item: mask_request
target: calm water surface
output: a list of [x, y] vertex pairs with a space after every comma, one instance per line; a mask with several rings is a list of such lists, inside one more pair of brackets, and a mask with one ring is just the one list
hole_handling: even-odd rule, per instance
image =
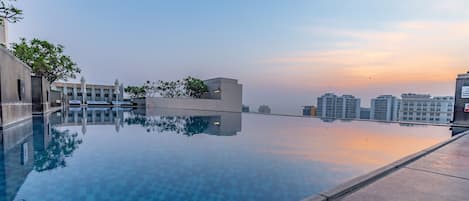
[[340, 121], [324, 122], [319, 119], [248, 114], [163, 110], [141, 111], [121, 111], [89, 108], [88, 110], [75, 109], [43, 117], [39, 117], [3, 131], [0, 180], [0, 200], [53, 201], [142, 200], [298, 200], [320, 192], [449, 138], [451, 134], [448, 127], [418, 126], [355, 121], [349, 122]]

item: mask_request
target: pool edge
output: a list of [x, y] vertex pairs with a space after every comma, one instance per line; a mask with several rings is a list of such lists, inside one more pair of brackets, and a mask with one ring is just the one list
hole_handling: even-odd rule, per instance
[[444, 141], [429, 147], [421, 151], [411, 154], [391, 163], [364, 175], [359, 176], [354, 178], [328, 190], [321, 192], [317, 194], [306, 197], [301, 201], [319, 201], [336, 200], [341, 198], [366, 186], [390, 174], [415, 161], [460, 138], [468, 134], [469, 134], [469, 130], [458, 135], [452, 137]]

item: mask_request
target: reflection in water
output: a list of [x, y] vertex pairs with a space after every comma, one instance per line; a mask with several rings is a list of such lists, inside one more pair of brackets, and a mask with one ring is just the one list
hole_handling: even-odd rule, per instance
[[70, 157], [82, 142], [82, 140], [77, 138], [78, 134], [76, 133], [72, 133], [68, 130], [62, 131], [52, 128], [50, 133], [51, 137], [51, 140], [48, 145], [45, 149], [36, 151], [34, 156], [35, 162], [34, 166], [36, 171], [40, 172], [42, 171], [54, 169], [58, 167], [66, 167], [66, 163], [65, 158]]
[[167, 109], [143, 110], [119, 109], [119, 110], [107, 108], [71, 108], [71, 110], [64, 111], [61, 127], [79, 125], [83, 134], [86, 134], [87, 126], [100, 125], [113, 125], [116, 132], [126, 125], [139, 125], [145, 128], [147, 132], [159, 132], [157, 133], [172, 132], [188, 136], [192, 136], [198, 134], [207, 134], [221, 136], [233, 136], [241, 131], [241, 113], [218, 112], [204, 111], [179, 110]]
[[139, 125], [145, 128], [147, 132], [156, 132], [161, 133], [170, 132], [174, 132], [188, 136], [192, 136], [198, 134], [207, 134], [221, 136], [233, 136], [241, 131], [241, 113], [218, 112], [204, 111], [179, 110], [169, 109], [155, 109], [153, 110], [135, 110], [124, 120], [127, 125]]
[[[447, 127], [409, 126], [404, 127], [394, 124], [357, 121], [347, 122], [322, 123], [319, 119], [242, 114], [242, 135], [241, 130], [241, 114], [200, 111], [174, 110], [135, 110], [129, 111], [87, 108], [57, 113], [45, 118], [36, 118], [30, 122], [3, 132], [0, 165], [0, 201], [24, 200], [135, 200], [145, 195], [148, 200], [298, 200], [331, 187], [446, 139], [449, 133]], [[212, 135], [231, 137], [211, 137], [200, 133]], [[163, 134], [148, 134], [147, 130]], [[78, 134], [84, 130], [86, 135]]]
[[9, 201], [13, 200], [17, 192], [26, 179], [27, 175], [32, 171], [34, 166], [33, 145], [33, 131], [32, 120], [28, 120], [18, 125], [0, 131], [2, 143], [0, 147], [0, 195], [0, 201]]
[[134, 115], [136, 116], [129, 117], [124, 120], [127, 125], [140, 125], [146, 128], [147, 132], [157, 132], [161, 133], [170, 131], [189, 136], [202, 133], [207, 129], [209, 125], [210, 117], [188, 117], [176, 116], [178, 117], [165, 116], [150, 118], [144, 116], [138, 115]]
[[34, 133], [34, 169], [39, 172], [54, 169], [58, 167], [66, 167], [66, 158], [71, 156], [72, 154], [78, 147], [82, 143], [82, 139], [78, 139], [78, 133], [73, 133], [68, 130], [61, 131], [54, 127], [56, 123], [60, 122], [60, 116], [53, 114], [54, 115], [41, 116], [33, 117]]
[[34, 116], [32, 120], [25, 121], [18, 125], [2, 130], [0, 135], [2, 140], [0, 158], [0, 193], [0, 201], [9, 201], [13, 200], [17, 192], [31, 171], [35, 170], [39, 172], [66, 166], [66, 158], [71, 156], [82, 142], [77, 133], [72, 133], [68, 130], [62, 131], [58, 130], [53, 126], [61, 120], [56, 114], [49, 116]]

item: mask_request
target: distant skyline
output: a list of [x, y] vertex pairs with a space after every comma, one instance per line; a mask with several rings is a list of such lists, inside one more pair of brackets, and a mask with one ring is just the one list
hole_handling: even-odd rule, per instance
[[436, 96], [454, 95], [455, 77], [469, 69], [469, 1], [461, 0], [446, 1], [426, 0], [387, 1], [365, 0], [354, 1], [324, 0], [263, 1], [257, 0], [222, 1], [210, 0], [193, 1], [165, 0], [119, 1], [123, 3], [107, 0], [93, 1], [89, 0], [71, 1], [49, 0], [34, 1], [18, 0], [17, 6], [24, 10], [24, 20], [16, 24], [10, 24], [9, 41], [15, 43], [20, 37], [45, 39], [65, 46], [65, 50], [79, 65], [88, 83], [112, 83], [117, 78], [127, 85], [141, 84], [147, 80], [161, 80], [179, 79], [189, 75], [205, 79], [216, 77], [228, 77], [238, 79], [244, 86], [244, 103], [254, 109], [263, 104], [269, 105], [274, 113], [299, 114], [303, 105], [316, 104], [316, 98], [326, 92], [333, 92], [337, 94], [349, 94], [362, 98], [362, 106], [369, 107], [369, 100], [379, 95], [386, 94], [398, 96], [403, 92], [426, 93]]

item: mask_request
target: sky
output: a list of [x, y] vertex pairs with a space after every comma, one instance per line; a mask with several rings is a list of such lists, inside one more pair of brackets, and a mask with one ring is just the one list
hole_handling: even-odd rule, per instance
[[65, 53], [71, 56], [82, 70], [82, 74], [89, 83], [112, 84], [117, 77], [125, 85], [139, 85], [148, 80], [173, 80], [191, 76], [206, 79], [217, 77], [236, 78], [243, 86], [243, 103], [255, 110], [261, 104], [268, 104], [274, 113], [299, 114], [303, 105], [316, 105], [316, 98], [326, 92], [354, 95], [361, 98], [362, 106], [369, 106], [371, 98], [384, 94], [398, 95], [409, 92], [436, 95], [454, 95], [455, 76], [469, 69], [469, 1], [463, 0], [388, 0], [356, 0], [352, 1], [326, 0], [240, 0], [233, 1], [205, 0], [192, 1], [168, 0], [113, 1], [109, 0], [48, 0], [34, 1], [18, 0], [16, 5], [24, 11], [24, 21], [9, 25], [10, 42], [18, 41], [20, 37], [42, 39], [65, 45]]

